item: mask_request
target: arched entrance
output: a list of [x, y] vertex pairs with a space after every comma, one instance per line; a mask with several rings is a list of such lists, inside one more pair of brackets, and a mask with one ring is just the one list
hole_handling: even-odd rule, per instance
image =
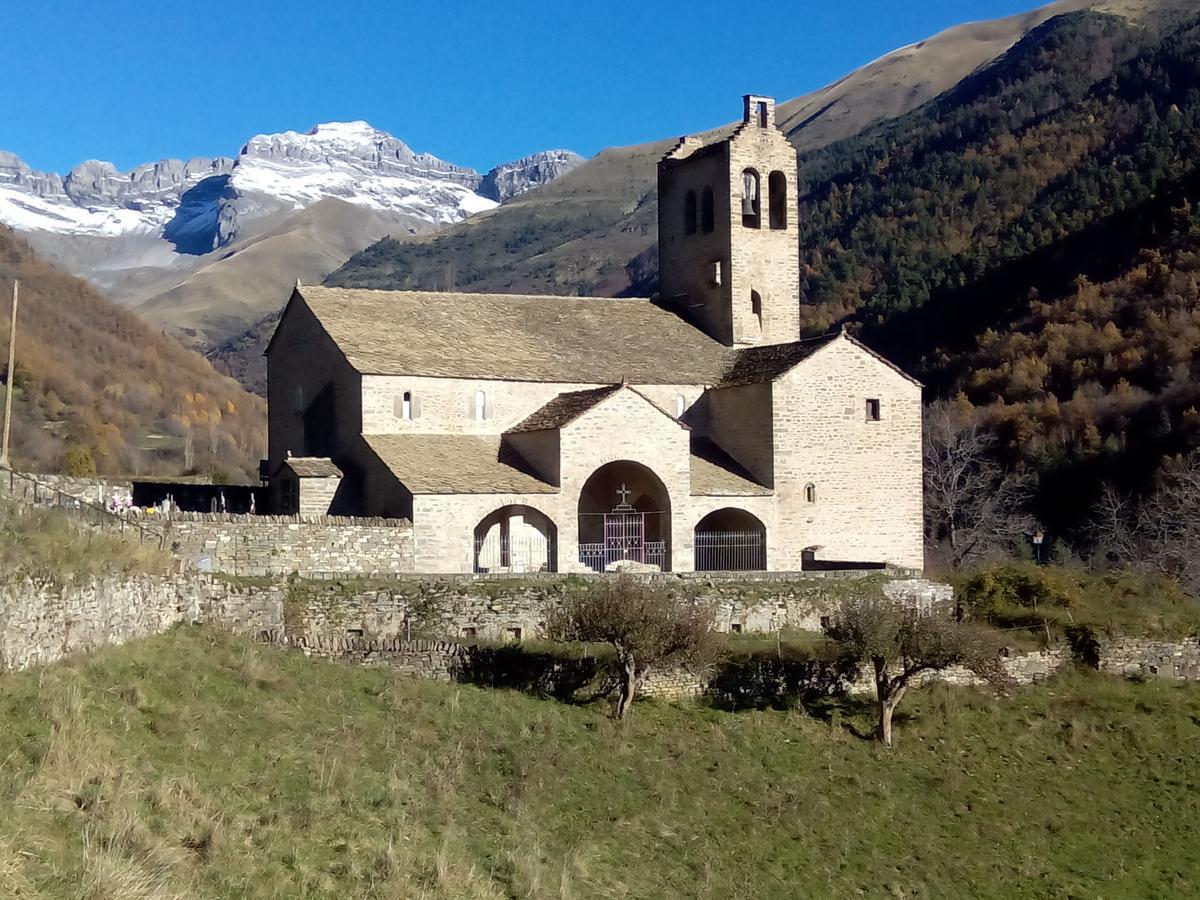
[[539, 572], [557, 572], [557, 528], [549, 517], [529, 506], [511, 505], [496, 510], [480, 521], [474, 532], [474, 573]]
[[663, 482], [648, 468], [632, 461], [616, 461], [600, 467], [588, 479], [581, 492], [579, 502], [579, 560], [596, 571], [603, 572], [619, 560], [630, 560], [668, 570], [670, 566], [671, 515], [669, 495]]
[[694, 528], [694, 567], [696, 571], [765, 571], [767, 567], [766, 560], [766, 527], [757, 517], [746, 511], [734, 508], [726, 508], [707, 514]]

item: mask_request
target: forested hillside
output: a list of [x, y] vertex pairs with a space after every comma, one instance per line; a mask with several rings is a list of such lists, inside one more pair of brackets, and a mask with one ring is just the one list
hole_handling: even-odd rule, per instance
[[[0, 227], [0, 341], [3, 384], [14, 386], [13, 459], [17, 467], [26, 470], [175, 475], [189, 472], [242, 478], [254, 473], [264, 445], [265, 403], [213, 369], [205, 359], [101, 296], [90, 285], [43, 262], [7, 228]], [[14, 278], [21, 279], [15, 373], [8, 378], [9, 305]]]
[[1200, 216], [1193, 207], [1198, 184], [1194, 158], [1200, 137], [1200, 27], [1193, 23], [1164, 38], [1109, 15], [1082, 13], [1057, 18], [1032, 33], [1007, 55], [934, 103], [884, 128], [801, 158], [804, 290], [808, 328], [818, 332], [839, 321], [858, 320], [869, 340], [928, 381], [934, 395], [960, 396], [999, 430], [1013, 463], [1033, 465], [1042, 475], [1043, 516], [1064, 529], [1072, 528], [1103, 480], [1134, 488], [1153, 473], [1162, 455], [1196, 447], [1200, 337], [1197, 286]]

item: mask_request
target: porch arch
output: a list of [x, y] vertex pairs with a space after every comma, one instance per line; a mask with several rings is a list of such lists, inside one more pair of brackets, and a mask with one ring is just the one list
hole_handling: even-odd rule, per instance
[[478, 573], [517, 572], [557, 572], [557, 526], [548, 515], [528, 505], [511, 504], [500, 507], [481, 519], [474, 529], [473, 552], [473, 572]]
[[696, 571], [765, 571], [767, 567], [766, 526], [758, 517], [747, 511], [732, 506], [711, 512], [703, 517], [694, 528], [694, 567]]
[[671, 527], [671, 500], [665, 484], [648, 466], [628, 460], [619, 460], [600, 466], [584, 483], [578, 502], [579, 561], [596, 571], [607, 571], [612, 564], [624, 560], [658, 566], [665, 571], [670, 569]]

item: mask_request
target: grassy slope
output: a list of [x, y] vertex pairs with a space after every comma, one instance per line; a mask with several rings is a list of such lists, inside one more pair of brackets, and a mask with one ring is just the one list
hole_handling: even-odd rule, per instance
[[0, 895], [25, 897], [821, 897], [1182, 896], [1200, 879], [1200, 862], [1191, 849], [1200, 785], [1194, 766], [1197, 688], [1070, 676], [1001, 703], [972, 692], [934, 689], [910, 697], [897, 751], [890, 756], [846, 731], [867, 725], [863, 710], [851, 706], [826, 723], [799, 713], [726, 713], [645, 703], [622, 730], [595, 708], [577, 708], [510, 694], [408, 680], [390, 672], [320, 663], [198, 630], [181, 631], [42, 672], [0, 677]]

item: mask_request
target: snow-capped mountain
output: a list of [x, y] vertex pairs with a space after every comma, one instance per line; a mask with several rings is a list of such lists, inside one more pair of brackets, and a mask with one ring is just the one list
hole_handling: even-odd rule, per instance
[[[421, 234], [495, 207], [498, 201], [480, 192], [481, 174], [413, 150], [404, 142], [361, 121], [320, 124], [307, 133], [291, 131], [253, 136], [234, 158], [163, 160], [122, 172], [108, 162], [87, 161], [65, 175], [35, 171], [14, 154], [0, 151], [0, 222], [22, 233], [37, 252], [67, 271], [91, 280], [119, 302], [135, 307], [154, 323], [183, 332], [200, 344], [225, 338], [279, 306], [296, 277], [317, 282], [353, 254], [388, 234]], [[497, 168], [490, 174], [512, 170], [498, 196], [506, 199], [569, 170], [554, 152]]]
[[452, 223], [496, 204], [476, 192], [480, 174], [427, 155], [414, 153], [404, 142], [361, 122], [320, 124], [305, 135], [294, 131], [253, 136], [236, 159], [165, 160], [121, 173], [110, 163], [89, 160], [64, 176], [34, 171], [13, 154], [0, 152], [0, 221], [20, 230], [94, 236], [116, 236], [159, 231], [182, 253], [205, 253], [236, 239], [245, 220], [302, 208], [329, 196], [381, 212], [422, 219], [434, 226]]

